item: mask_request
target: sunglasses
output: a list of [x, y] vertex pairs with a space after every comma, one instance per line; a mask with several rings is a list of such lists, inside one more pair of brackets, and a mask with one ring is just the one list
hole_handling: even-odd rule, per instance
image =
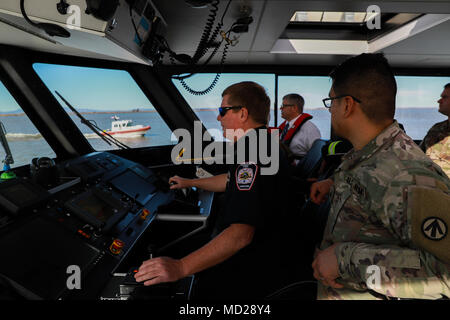
[[228, 110], [235, 109], [240, 109], [244, 107], [242, 106], [232, 106], [228, 107], [219, 107], [219, 113], [221, 117], [224, 117]]

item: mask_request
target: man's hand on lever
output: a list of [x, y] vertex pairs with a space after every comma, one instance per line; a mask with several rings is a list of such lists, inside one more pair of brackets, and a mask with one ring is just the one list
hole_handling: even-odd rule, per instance
[[204, 178], [198, 178], [192, 179], [184, 178], [177, 176], [172, 176], [169, 180], [170, 189], [179, 189], [195, 187], [208, 191], [217, 192], [224, 192], [226, 188], [227, 180], [227, 174], [221, 174], [215, 176]]
[[173, 282], [216, 265], [226, 260], [251, 243], [255, 230], [254, 226], [243, 224], [232, 224], [217, 236], [200, 248], [181, 259], [174, 259], [167, 257], [159, 257], [144, 261], [134, 276], [137, 282], [143, 282], [145, 286], [152, 285], [163, 282]]
[[159, 257], [144, 261], [142, 265], [139, 267], [138, 271], [135, 275], [135, 279], [139, 282], [143, 282], [145, 286], [153, 285], [158, 283], [167, 282], [173, 282], [185, 277], [186, 275], [184, 271], [182, 260], [173, 259], [168, 257]]
[[192, 179], [183, 178], [178, 176], [174, 176], [170, 178], [169, 177], [169, 181], [170, 189], [178, 189], [189, 188], [193, 186], [192, 181], [194, 180]]

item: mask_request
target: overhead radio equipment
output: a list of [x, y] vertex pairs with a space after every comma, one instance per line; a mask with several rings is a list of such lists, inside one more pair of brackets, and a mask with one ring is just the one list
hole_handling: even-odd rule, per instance
[[164, 35], [166, 24], [160, 13], [150, 0], [48, 0], [44, 1], [22, 0], [2, 0], [0, 4], [0, 21], [7, 23], [11, 26], [41, 38], [79, 50], [110, 56], [116, 60], [128, 61], [152, 65], [152, 61], [148, 56], [143, 54], [143, 49], [146, 42], [151, 43], [157, 28], [157, 34]]

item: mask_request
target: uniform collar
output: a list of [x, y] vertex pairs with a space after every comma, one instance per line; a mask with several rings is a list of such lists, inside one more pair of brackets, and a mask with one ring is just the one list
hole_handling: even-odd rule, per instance
[[343, 157], [342, 169], [349, 169], [358, 163], [365, 160], [369, 158], [379, 150], [392, 142], [394, 137], [403, 132], [398, 125], [397, 121], [394, 120], [394, 122], [373, 139], [360, 150], [357, 151], [353, 149], [345, 155]]

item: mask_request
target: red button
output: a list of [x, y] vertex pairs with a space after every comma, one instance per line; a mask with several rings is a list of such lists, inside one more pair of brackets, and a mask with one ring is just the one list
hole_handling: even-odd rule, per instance
[[150, 211], [149, 210], [144, 208], [142, 211], [142, 212], [140, 216], [141, 219], [144, 220], [145, 220], [150, 213]]
[[115, 239], [111, 245], [110, 247], [110, 251], [114, 254], [120, 254], [121, 251], [125, 244], [124, 243], [124, 242], [118, 239]]

